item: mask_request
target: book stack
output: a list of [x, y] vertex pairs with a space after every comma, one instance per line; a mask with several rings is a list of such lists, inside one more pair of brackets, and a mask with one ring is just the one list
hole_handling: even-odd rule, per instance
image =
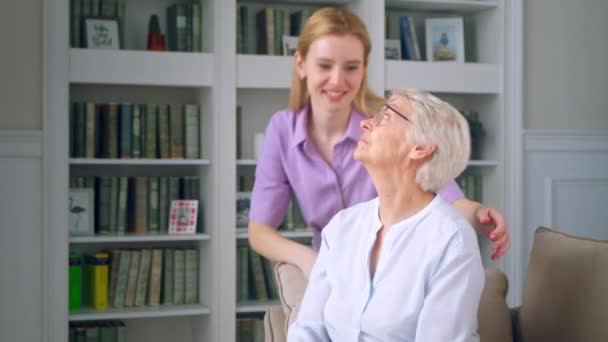
[[242, 342], [264, 342], [264, 325], [263, 318], [237, 318], [237, 341]]
[[241, 303], [253, 300], [260, 301], [266, 301], [278, 299], [277, 287], [274, 276], [273, 269], [274, 265], [271, 261], [264, 258], [247, 246], [237, 246], [237, 302]]
[[86, 39], [84, 21], [85, 18], [92, 17], [115, 18], [118, 22], [120, 42], [124, 42], [124, 29], [126, 9], [126, 0], [70, 0], [70, 46], [73, 48], [82, 48], [87, 46]]
[[477, 111], [460, 111], [461, 113], [466, 119], [469, 125], [471, 137], [471, 159], [481, 159], [482, 155], [481, 150], [482, 150], [483, 138], [485, 136], [485, 132], [484, 128]]
[[[192, 199], [199, 200], [199, 219], [203, 209], [200, 191], [200, 178], [191, 176], [181, 177], [170, 176], [126, 177], [107, 176], [95, 177], [71, 176], [70, 181], [70, 188], [93, 188], [95, 195], [95, 233], [102, 235], [118, 235], [130, 233], [141, 234], [167, 234], [168, 230], [170, 205], [172, 200], [182, 200]], [[197, 220], [197, 232], [203, 232], [203, 224], [201, 220]]]
[[[250, 54], [255, 53], [265, 55], [284, 55], [282, 39], [283, 36], [299, 36], [307, 19], [312, 13], [312, 9], [308, 8], [299, 9], [291, 12], [288, 9], [276, 7], [266, 7], [255, 14], [255, 36], [250, 31], [250, 17], [249, 6], [241, 4], [237, 4], [237, 53], [242, 54]], [[256, 45], [252, 45], [255, 41]]]
[[[197, 249], [156, 249], [113, 249], [108, 252], [98, 253], [85, 256], [86, 261], [82, 286], [85, 306], [101, 310], [109, 308], [132, 307], [163, 305], [197, 304], [199, 300], [198, 296], [199, 284], [199, 258]], [[100, 257], [104, 260], [103, 264], [99, 262]]]
[[175, 4], [168, 7], [166, 11], [167, 17], [167, 33], [168, 49], [171, 51], [196, 52], [201, 52], [201, 7], [200, 3], [188, 3], [184, 4]]
[[126, 342], [126, 326], [122, 321], [116, 320], [111, 320], [109, 321], [73, 322], [69, 324], [69, 341], [79, 342], [81, 341], [116, 342]]
[[483, 180], [482, 176], [469, 173], [466, 172], [457, 177], [456, 181], [459, 186], [467, 198], [478, 202], [482, 202], [483, 185]]
[[177, 158], [200, 159], [200, 121], [199, 106], [192, 104], [181, 105], [113, 103], [74, 102], [71, 107], [70, 118], [70, 157], [75, 158], [114, 158], [129, 159], [133, 158], [162, 159]]

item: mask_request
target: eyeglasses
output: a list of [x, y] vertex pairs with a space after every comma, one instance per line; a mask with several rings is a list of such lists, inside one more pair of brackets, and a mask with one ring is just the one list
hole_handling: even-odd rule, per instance
[[387, 110], [391, 109], [390, 110], [405, 120], [413, 124], [413, 122], [404, 115], [395, 109], [395, 108], [388, 104], [384, 104], [381, 109], [372, 119], [373, 122], [376, 126], [380, 124], [384, 118], [386, 114]]

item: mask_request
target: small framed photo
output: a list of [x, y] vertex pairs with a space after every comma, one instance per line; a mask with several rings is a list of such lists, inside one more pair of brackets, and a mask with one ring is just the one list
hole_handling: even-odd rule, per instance
[[85, 19], [85, 25], [86, 47], [94, 49], [119, 49], [120, 45], [119, 36], [119, 29], [118, 20], [114, 18], [89, 17]]
[[249, 216], [251, 200], [251, 192], [238, 192], [236, 195], [236, 227], [247, 227], [249, 222]]
[[401, 60], [401, 44], [399, 39], [386, 39], [385, 42], [385, 59], [388, 60]]
[[69, 234], [74, 236], [79, 235], [95, 235], [95, 217], [94, 213], [95, 209], [95, 205], [94, 190], [90, 188], [71, 188], [69, 191], [68, 213], [69, 211]]
[[293, 56], [297, 50], [298, 42], [298, 38], [297, 36], [293, 36], [283, 35], [282, 38], [283, 55], [286, 56]]
[[463, 21], [463, 17], [454, 17], [452, 18], [430, 18], [425, 20], [426, 42], [426, 48], [427, 60], [432, 61], [451, 61], [463, 63], [465, 58], [464, 44]]
[[198, 200], [173, 200], [171, 202], [169, 218], [169, 234], [195, 234], [196, 230], [198, 207]]

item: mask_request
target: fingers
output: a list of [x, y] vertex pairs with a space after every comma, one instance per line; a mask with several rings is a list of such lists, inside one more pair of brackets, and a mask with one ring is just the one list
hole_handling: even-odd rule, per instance
[[510, 239], [506, 244], [500, 247], [491, 257], [493, 261], [495, 261], [504, 255], [508, 250], [510, 248], [511, 244]]
[[495, 251], [491, 257], [493, 261], [501, 257], [507, 252], [511, 245], [511, 241], [508, 232], [505, 232], [501, 237], [492, 243], [492, 249], [495, 250]]

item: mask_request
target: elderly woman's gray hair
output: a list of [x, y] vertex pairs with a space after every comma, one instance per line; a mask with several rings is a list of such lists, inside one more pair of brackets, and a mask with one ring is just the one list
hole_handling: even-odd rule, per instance
[[409, 89], [410, 90], [396, 90], [391, 93], [390, 99], [407, 100], [411, 104], [413, 125], [409, 126], [408, 136], [413, 144], [436, 145], [435, 150], [429, 159], [417, 170], [416, 181], [424, 191], [437, 192], [451, 180], [455, 178], [466, 168], [470, 154], [470, 138], [469, 127], [465, 118], [450, 104], [427, 92]]

